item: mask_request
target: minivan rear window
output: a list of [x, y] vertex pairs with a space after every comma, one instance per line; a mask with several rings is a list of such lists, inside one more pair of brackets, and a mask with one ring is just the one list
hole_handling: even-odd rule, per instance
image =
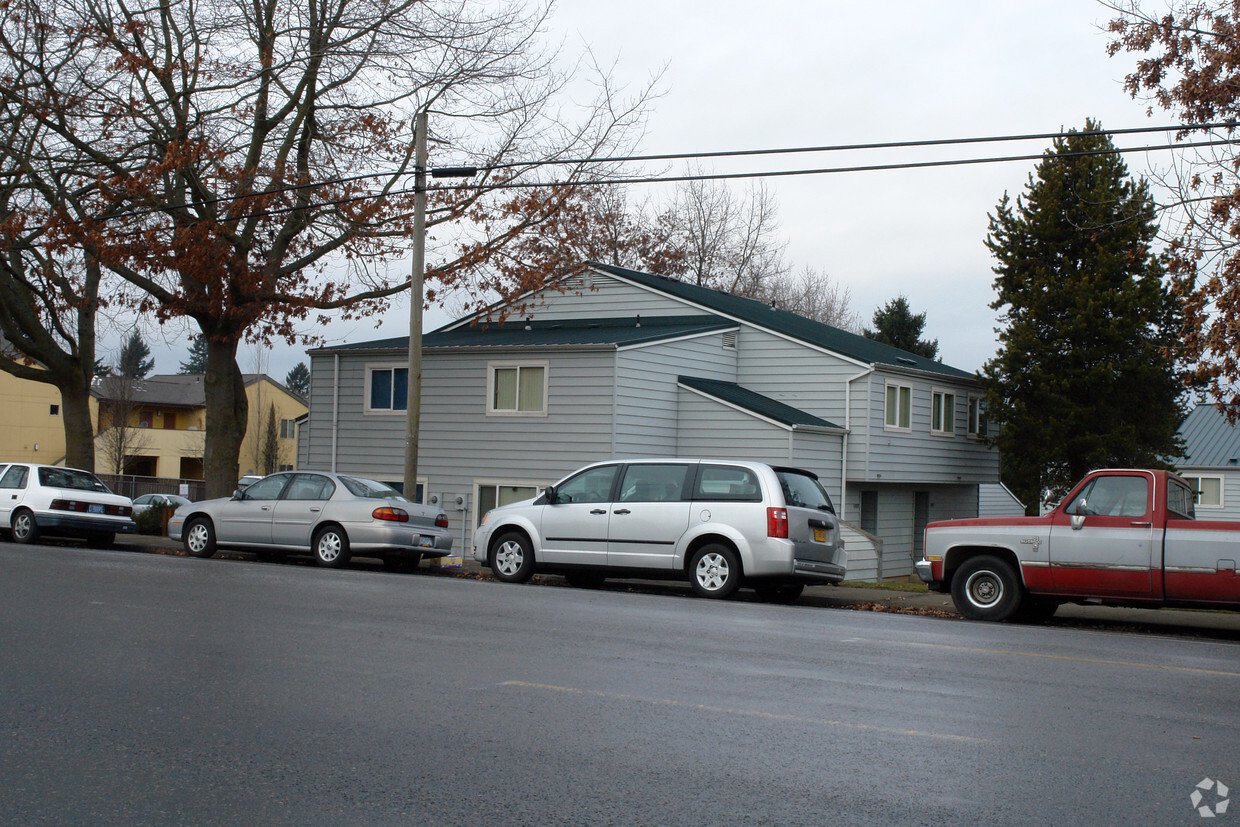
[[708, 465], [700, 465], [692, 499], [696, 500], [758, 502], [762, 500], [761, 489], [757, 475], [751, 470], [744, 467]]
[[786, 469], [775, 469], [784, 495], [786, 506], [812, 508], [836, 513], [828, 494], [817, 479], [808, 473]]

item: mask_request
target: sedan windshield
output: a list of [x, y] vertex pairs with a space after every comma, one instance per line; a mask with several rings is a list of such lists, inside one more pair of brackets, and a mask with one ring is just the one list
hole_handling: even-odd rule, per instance
[[341, 476], [340, 481], [352, 495], [362, 498], [375, 499], [395, 499], [409, 501], [404, 496], [388, 485], [372, 480]]
[[47, 487], [98, 492], [103, 493], [112, 493], [99, 479], [87, 472], [66, 468], [49, 468], [38, 468], [39, 485]]
[[813, 508], [836, 513], [825, 490], [816, 478], [807, 473], [785, 469], [775, 469], [784, 495], [786, 504], [793, 507]]

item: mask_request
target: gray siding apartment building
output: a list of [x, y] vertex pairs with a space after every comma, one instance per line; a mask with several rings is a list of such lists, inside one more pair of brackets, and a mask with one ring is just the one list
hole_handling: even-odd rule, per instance
[[[488, 508], [528, 497], [584, 464], [605, 459], [668, 456], [748, 459], [809, 468], [821, 477], [847, 524], [850, 578], [903, 576], [920, 553], [921, 528], [928, 520], [978, 516], [979, 485], [998, 482], [998, 453], [981, 439], [985, 426], [980, 387], [974, 375], [751, 300], [660, 276], [590, 263], [584, 270], [523, 298], [501, 324], [498, 309], [466, 317], [425, 335], [419, 461], [419, 488], [447, 510], [461, 548], [468, 554], [473, 528]], [[403, 474], [407, 337], [311, 350], [312, 392], [297, 466], [361, 474], [398, 484]]]

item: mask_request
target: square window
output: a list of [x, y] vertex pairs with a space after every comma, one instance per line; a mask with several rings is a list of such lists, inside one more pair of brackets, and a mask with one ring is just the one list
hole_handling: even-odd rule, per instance
[[60, 416], [60, 406], [57, 404], [50, 404], [49, 411], [49, 416]]
[[373, 367], [367, 369], [368, 399], [367, 411], [407, 411], [408, 369], [403, 367]]
[[1183, 476], [1192, 487], [1194, 494], [1195, 505], [1201, 508], [1222, 508], [1224, 503], [1223, 496], [1223, 481], [1221, 477]]
[[546, 414], [547, 392], [547, 364], [521, 364], [499, 363], [489, 365], [488, 415], [540, 416]]

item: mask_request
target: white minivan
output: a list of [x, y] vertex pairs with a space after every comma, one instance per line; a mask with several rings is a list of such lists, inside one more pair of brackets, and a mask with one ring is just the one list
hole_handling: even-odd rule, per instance
[[537, 572], [561, 573], [578, 585], [596, 585], [606, 577], [688, 578], [695, 592], [705, 597], [726, 598], [744, 582], [769, 600], [794, 601], [807, 583], [838, 583], [845, 577], [846, 557], [834, 507], [816, 475], [808, 471], [753, 462], [679, 459], [643, 459], [601, 462], [583, 468], [546, 489], [540, 497], [489, 510], [474, 535], [474, 559], [488, 565], [501, 582], [524, 582]]

